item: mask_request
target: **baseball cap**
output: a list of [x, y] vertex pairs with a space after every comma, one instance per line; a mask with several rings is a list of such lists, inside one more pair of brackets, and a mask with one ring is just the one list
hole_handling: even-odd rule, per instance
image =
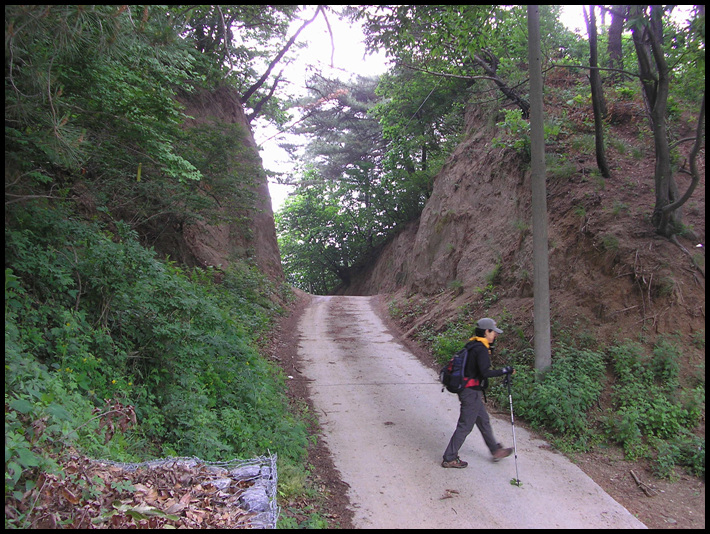
[[498, 334], [502, 334], [503, 332], [501, 329], [497, 328], [496, 323], [493, 319], [487, 318], [481, 318], [477, 324], [477, 328], [484, 330], [492, 330]]

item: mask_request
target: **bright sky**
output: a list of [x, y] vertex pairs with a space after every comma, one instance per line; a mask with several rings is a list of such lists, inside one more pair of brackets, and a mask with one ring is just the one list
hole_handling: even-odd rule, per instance
[[[349, 79], [352, 74], [371, 75], [384, 73], [387, 69], [384, 54], [366, 56], [362, 30], [338, 19], [334, 14], [330, 13], [328, 18], [333, 34], [334, 51], [326, 24], [321, 15], [300, 33], [299, 42], [309, 42], [307, 49], [298, 51], [301, 56], [308, 59], [294, 63], [288, 67], [289, 78], [295, 84], [287, 89], [291, 94], [306, 95], [305, 81], [314, 71], [312, 65], [321, 70], [322, 74], [327, 77]], [[277, 135], [276, 128], [256, 125], [254, 129], [255, 140], [263, 149], [260, 154], [267, 170], [286, 172], [293, 169], [293, 163], [286, 152], [278, 146], [279, 142], [289, 141], [288, 137], [283, 134]], [[269, 187], [274, 211], [281, 209], [291, 187], [270, 182]], [[293, 32], [301, 25], [300, 21], [293, 25]], [[307, 12], [304, 16], [310, 18], [313, 12]]]

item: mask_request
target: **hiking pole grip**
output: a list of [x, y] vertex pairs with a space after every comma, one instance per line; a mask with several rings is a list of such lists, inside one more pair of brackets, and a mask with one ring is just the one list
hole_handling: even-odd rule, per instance
[[508, 372], [505, 376], [503, 384], [507, 386], [509, 394], [510, 397], [511, 393], [511, 374], [509, 373]]

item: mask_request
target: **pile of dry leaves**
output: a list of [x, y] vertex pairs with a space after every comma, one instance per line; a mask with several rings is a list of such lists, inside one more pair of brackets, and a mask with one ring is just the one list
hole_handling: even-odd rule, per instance
[[244, 462], [209, 464], [196, 459], [171, 459], [130, 466], [93, 461], [75, 454], [64, 465], [64, 477], [44, 473], [40, 475], [35, 489], [27, 493], [21, 501], [15, 503], [17, 512], [26, 514], [24, 523], [27, 528], [234, 528], [275, 527], [277, 511], [273, 510], [273, 495], [268, 495], [272, 482], [275, 490], [275, 459], [261, 458], [250, 463]]

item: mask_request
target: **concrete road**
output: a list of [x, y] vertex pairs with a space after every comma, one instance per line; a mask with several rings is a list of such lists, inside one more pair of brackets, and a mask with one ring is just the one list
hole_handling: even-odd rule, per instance
[[[459, 406], [457, 395], [442, 391], [435, 372], [425, 367], [394, 338], [373, 310], [371, 297], [313, 297], [299, 322], [299, 355], [303, 373], [309, 381], [310, 393], [336, 467], [349, 488], [356, 528], [646, 528], [566, 457], [544, 448], [545, 444], [518, 426], [516, 433], [520, 487], [511, 484], [516, 474], [513, 456], [494, 464], [476, 427], [460, 451], [461, 458], [470, 464], [466, 469], [445, 469], [441, 467], [442, 454], [456, 425]], [[496, 438], [506, 446], [512, 446], [511, 420], [491, 418]]]

